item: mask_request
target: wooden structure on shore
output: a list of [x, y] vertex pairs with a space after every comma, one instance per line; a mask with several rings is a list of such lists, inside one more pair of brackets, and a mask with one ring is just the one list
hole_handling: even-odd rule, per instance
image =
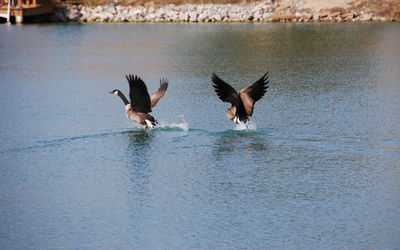
[[25, 17], [30, 16], [34, 16], [53, 13], [55, 8], [51, 1], [52, 0], [8, 0], [8, 2], [3, 3], [0, 7], [0, 17], [6, 18], [9, 23], [11, 18], [15, 18], [15, 23], [22, 23]]

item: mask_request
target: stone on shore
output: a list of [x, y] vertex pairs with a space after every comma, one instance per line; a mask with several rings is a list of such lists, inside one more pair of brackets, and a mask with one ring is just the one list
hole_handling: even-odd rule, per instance
[[103, 6], [95, 6], [69, 5], [66, 10], [58, 9], [54, 15], [53, 20], [64, 21], [91, 22], [311, 22], [324, 22], [329, 21], [333, 22], [352, 21], [392, 21], [393, 17], [376, 16], [371, 13], [367, 13], [363, 11], [358, 12], [353, 10], [336, 9], [313, 12], [299, 1], [295, 4], [285, 5], [279, 6], [276, 0], [268, 0], [261, 2], [257, 2], [246, 4], [211, 4], [197, 5], [193, 4], [177, 5], [172, 4], [161, 6], [157, 6], [151, 2], [147, 2], [142, 6], [123, 6], [115, 4]]

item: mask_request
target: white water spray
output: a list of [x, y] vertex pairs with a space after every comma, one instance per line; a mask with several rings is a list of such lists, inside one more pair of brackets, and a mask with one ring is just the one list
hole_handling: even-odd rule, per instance
[[183, 115], [180, 115], [179, 117], [181, 120], [182, 121], [177, 123], [171, 122], [173, 123], [165, 122], [159, 122], [155, 128], [156, 129], [160, 128], [161, 129], [177, 129], [185, 131], [188, 131], [189, 129], [188, 123], [185, 120]]

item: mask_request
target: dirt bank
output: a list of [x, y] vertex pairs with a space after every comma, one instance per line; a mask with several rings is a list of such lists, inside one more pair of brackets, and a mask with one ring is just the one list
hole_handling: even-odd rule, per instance
[[306, 11], [315, 14], [324, 14], [341, 13], [339, 14], [348, 13], [358, 13], [362, 14], [367, 13], [372, 17], [376, 17], [388, 19], [393, 19], [398, 20], [400, 17], [400, 0], [277, 0], [280, 9], [277, 14], [280, 13], [292, 14], [301, 10]]

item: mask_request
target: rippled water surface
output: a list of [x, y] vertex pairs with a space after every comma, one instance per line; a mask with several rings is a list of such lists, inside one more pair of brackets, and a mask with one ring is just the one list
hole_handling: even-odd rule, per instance
[[[0, 249], [99, 249], [190, 249], [275, 248], [308, 249], [397, 249], [400, 242], [400, 23], [282, 24], [124, 24], [0, 25]], [[257, 102], [252, 120], [256, 130], [237, 130], [224, 114], [229, 105], [220, 101], [215, 95], [210, 78], [213, 71], [239, 90], [268, 72], [270, 77], [270, 87], [264, 98]], [[116, 88], [127, 94], [129, 89], [124, 74], [138, 74], [145, 80], [151, 93], [157, 88], [161, 77], [167, 77], [171, 85], [152, 113], [164, 126], [150, 131], [138, 127], [125, 117], [123, 102], [108, 92]]]

